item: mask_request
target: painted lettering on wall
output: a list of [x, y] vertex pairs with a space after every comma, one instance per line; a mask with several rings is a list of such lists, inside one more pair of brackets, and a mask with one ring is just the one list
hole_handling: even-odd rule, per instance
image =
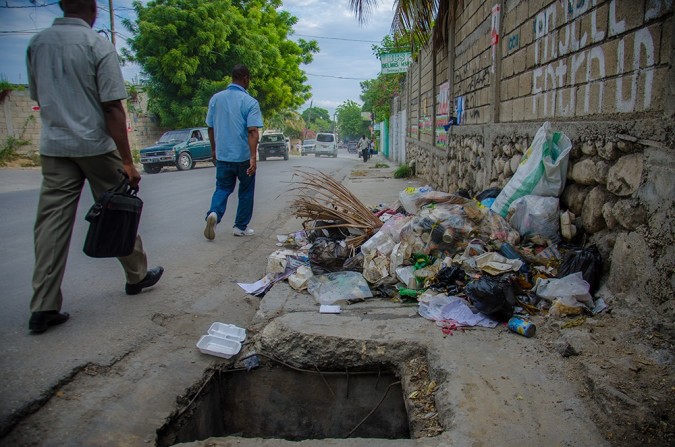
[[[647, 27], [638, 30], [627, 39], [623, 37], [618, 41], [616, 54], [606, 54], [602, 46], [592, 45], [604, 41], [608, 37], [619, 35], [627, 30], [625, 19], [617, 16], [616, 0], [609, 1], [608, 33], [598, 27], [597, 18], [596, 0], [566, 0], [566, 7], [560, 10], [558, 1], [552, 4], [534, 18], [534, 60], [538, 67], [532, 70], [532, 111], [537, 116], [571, 116], [577, 112], [577, 88], [583, 101], [584, 115], [603, 110], [607, 77], [616, 77], [616, 86], [614, 96], [615, 111], [625, 113], [649, 109], [652, 103], [654, 70], [656, 60], [654, 39]], [[660, 0], [659, 6], [652, 4], [648, 12], [655, 16], [673, 0]], [[606, 58], [616, 59], [616, 72], [607, 73]], [[580, 35], [581, 16], [590, 17], [590, 29], [584, 29]], [[554, 29], [559, 14], [563, 14], [564, 27]], [[643, 98], [639, 101], [638, 92], [642, 92]], [[626, 65], [626, 57], [632, 62]], [[579, 51], [589, 45], [588, 49]], [[631, 43], [632, 47], [626, 48]]]
[[516, 33], [511, 35], [510, 35], [507, 40], [507, 52], [510, 53], [519, 48], [520, 33]]

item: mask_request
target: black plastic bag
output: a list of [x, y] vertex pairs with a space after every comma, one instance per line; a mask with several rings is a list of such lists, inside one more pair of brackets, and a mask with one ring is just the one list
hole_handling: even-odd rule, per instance
[[355, 255], [346, 259], [343, 264], [343, 271], [354, 271], [361, 272], [363, 271], [364, 257], [363, 253], [359, 253]]
[[477, 310], [484, 314], [501, 322], [506, 321], [513, 315], [513, 308], [516, 303], [515, 292], [509, 276], [505, 276], [497, 277], [483, 276], [480, 278], [469, 282], [466, 287], [465, 291], [470, 301]]
[[577, 249], [567, 252], [558, 270], [558, 278], [562, 278], [576, 272], [582, 272], [583, 279], [590, 284], [590, 294], [595, 293], [599, 287], [603, 268], [603, 262], [602, 257], [596, 246], [592, 246], [588, 248]]
[[491, 198], [496, 198], [499, 194], [501, 192], [501, 188], [493, 187], [494, 188], [490, 188], [483, 191], [474, 198], [480, 202], [481, 202], [486, 199]]
[[343, 241], [326, 238], [318, 238], [313, 243], [309, 250], [309, 256], [310, 264], [313, 274], [318, 275], [326, 273], [344, 271], [343, 266], [346, 260], [349, 258], [350, 250]]

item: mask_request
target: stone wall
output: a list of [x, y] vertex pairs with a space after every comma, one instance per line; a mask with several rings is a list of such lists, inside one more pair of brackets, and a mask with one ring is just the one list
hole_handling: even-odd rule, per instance
[[[675, 250], [673, 226], [675, 187], [675, 119], [675, 72], [672, 67], [674, 41], [672, 0], [579, 0], [562, 2], [551, 0], [506, 0], [500, 1], [466, 0], [451, 29], [448, 49], [425, 48], [411, 67], [406, 78], [405, 94], [393, 105], [393, 115], [408, 112], [409, 130], [406, 140], [406, 160], [415, 162], [417, 175], [437, 189], [453, 192], [463, 188], [474, 194], [492, 186], [503, 187], [513, 175], [540, 125], [550, 120], [554, 129], [563, 131], [573, 142], [565, 189], [561, 197], [561, 207], [574, 212], [585, 239], [582, 243], [598, 245], [608, 265], [606, 283], [613, 293], [628, 296], [672, 312], [672, 295], [675, 288]], [[447, 132], [438, 125], [450, 115], [461, 121]], [[430, 116], [437, 122], [429, 131], [421, 132]], [[441, 59], [447, 66], [445, 70], [438, 65]], [[431, 71], [431, 83], [424, 75]]]
[[[19, 146], [18, 151], [24, 154], [32, 154], [38, 152], [39, 147], [41, 124], [37, 104], [31, 100], [27, 87], [23, 86], [10, 91], [0, 105], [0, 142], [5, 142], [9, 136], [29, 143]], [[126, 101], [127, 117], [127, 127], [129, 131], [129, 139], [132, 150], [138, 150], [155, 143], [166, 129], [157, 126], [156, 119], [147, 113], [147, 100], [142, 93], [137, 96]]]

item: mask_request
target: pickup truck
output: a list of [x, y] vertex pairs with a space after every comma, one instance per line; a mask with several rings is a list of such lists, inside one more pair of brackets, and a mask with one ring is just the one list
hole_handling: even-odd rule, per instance
[[164, 166], [175, 166], [179, 170], [189, 170], [193, 168], [198, 161], [208, 161], [212, 163], [210, 143], [207, 128], [189, 128], [185, 129], [173, 130], [164, 133], [156, 143], [152, 146], [140, 150], [140, 160], [146, 173], [152, 174], [159, 173]]
[[264, 133], [261, 137], [258, 146], [258, 154], [260, 161], [264, 161], [269, 157], [281, 157], [285, 160], [289, 160], [289, 144], [287, 139], [283, 133]]

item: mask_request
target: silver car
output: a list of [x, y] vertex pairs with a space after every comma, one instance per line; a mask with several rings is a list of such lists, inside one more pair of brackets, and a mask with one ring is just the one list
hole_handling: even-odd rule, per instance
[[316, 140], [312, 139], [308, 139], [310, 140], [304, 140], [302, 146], [301, 151], [301, 155], [304, 156], [310, 154], [314, 154], [316, 149]]

